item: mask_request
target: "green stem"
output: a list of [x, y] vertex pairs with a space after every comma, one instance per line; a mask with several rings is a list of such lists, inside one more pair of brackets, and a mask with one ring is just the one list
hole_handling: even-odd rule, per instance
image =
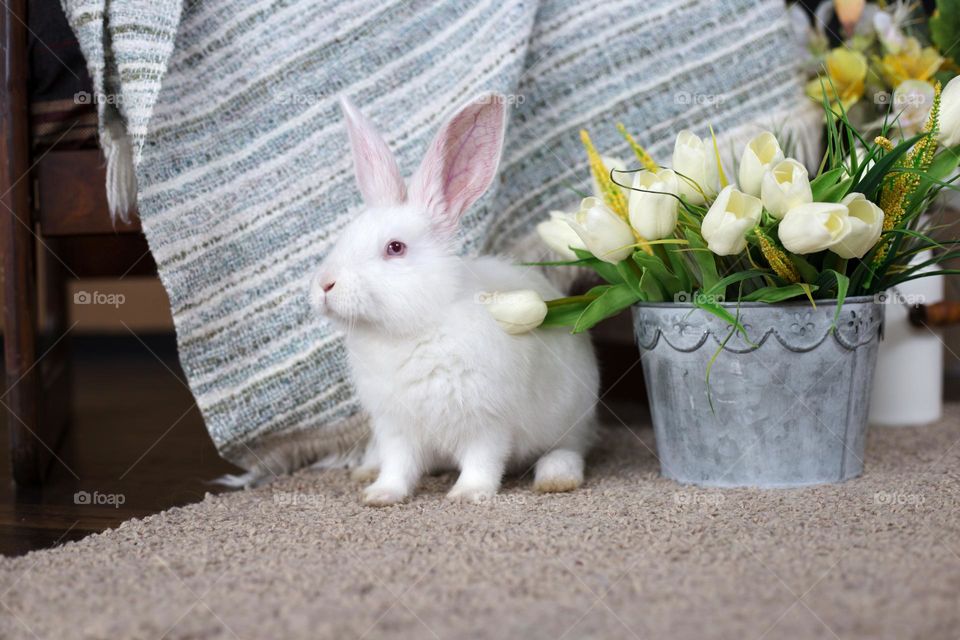
[[588, 303], [598, 298], [599, 296], [592, 294], [581, 294], [583, 295], [572, 296], [545, 301], [548, 308], [554, 308], [562, 305], [586, 302]]

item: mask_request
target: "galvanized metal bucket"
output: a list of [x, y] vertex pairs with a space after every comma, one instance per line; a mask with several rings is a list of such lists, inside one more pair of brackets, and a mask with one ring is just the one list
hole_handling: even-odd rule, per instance
[[640, 304], [633, 308], [635, 335], [641, 353], [662, 475], [682, 483], [719, 487], [750, 486], [769, 488], [840, 482], [861, 475], [872, 381], [883, 320], [883, 308], [871, 297], [847, 298], [833, 331], [836, 302], [819, 300], [815, 309], [807, 302], [779, 304], [727, 303], [723, 305], [739, 318], [748, 335], [733, 334], [729, 323], [687, 303]]

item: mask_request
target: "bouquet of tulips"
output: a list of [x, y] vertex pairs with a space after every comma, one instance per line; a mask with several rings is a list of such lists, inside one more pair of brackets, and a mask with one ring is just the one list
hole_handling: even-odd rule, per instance
[[[960, 77], [942, 91], [937, 83], [933, 104], [922, 131], [894, 145], [889, 137], [897, 119], [894, 113], [873, 140], [864, 139], [847, 117], [841, 104], [823, 99], [827, 125], [827, 149], [815, 177], [802, 164], [786, 156], [774, 133], [765, 132], [753, 138], [743, 150], [733, 185], [722, 165], [715, 137], [704, 139], [687, 130], [677, 135], [671, 167], [660, 166], [620, 124], [619, 128], [643, 167], [635, 170], [607, 166], [585, 132], [581, 133], [598, 196], [584, 198], [575, 213], [557, 213], [537, 227], [541, 236], [564, 260], [539, 264], [591, 267], [605, 282], [581, 295], [499, 308], [497, 319], [514, 327], [567, 325], [579, 333], [638, 302], [687, 302], [738, 326], [734, 302], [776, 303], [796, 299], [838, 301], [838, 310], [847, 296], [874, 294], [923, 275], [926, 266], [958, 255], [951, 242], [933, 240], [925, 212], [938, 191], [950, 187], [960, 159], [959, 148], [940, 147], [941, 141], [957, 144], [960, 124], [953, 120], [948, 131], [940, 130], [941, 113], [960, 110]], [[918, 253], [933, 249], [936, 253], [930, 261], [910, 262]]]

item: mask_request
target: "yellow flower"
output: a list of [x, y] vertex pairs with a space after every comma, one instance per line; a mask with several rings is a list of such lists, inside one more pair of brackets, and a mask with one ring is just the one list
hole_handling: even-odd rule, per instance
[[921, 48], [919, 41], [915, 38], [908, 38], [899, 52], [895, 54], [891, 53], [886, 54], [878, 63], [879, 71], [889, 86], [896, 87], [906, 80], [913, 80], [928, 81], [940, 67], [944, 60], [934, 47]]
[[827, 54], [825, 62], [828, 77], [813, 79], [807, 86], [807, 94], [818, 101], [823, 101], [824, 91], [831, 105], [838, 102], [838, 96], [845, 109], [850, 107], [861, 98], [864, 92], [864, 84], [868, 69], [866, 58], [859, 52], [840, 47], [834, 49]]

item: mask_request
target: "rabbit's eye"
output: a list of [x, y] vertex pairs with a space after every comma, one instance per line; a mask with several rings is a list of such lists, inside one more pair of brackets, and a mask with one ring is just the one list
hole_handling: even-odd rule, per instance
[[391, 257], [398, 257], [404, 255], [406, 250], [406, 246], [402, 241], [393, 240], [388, 242], [385, 249], [386, 256]]

